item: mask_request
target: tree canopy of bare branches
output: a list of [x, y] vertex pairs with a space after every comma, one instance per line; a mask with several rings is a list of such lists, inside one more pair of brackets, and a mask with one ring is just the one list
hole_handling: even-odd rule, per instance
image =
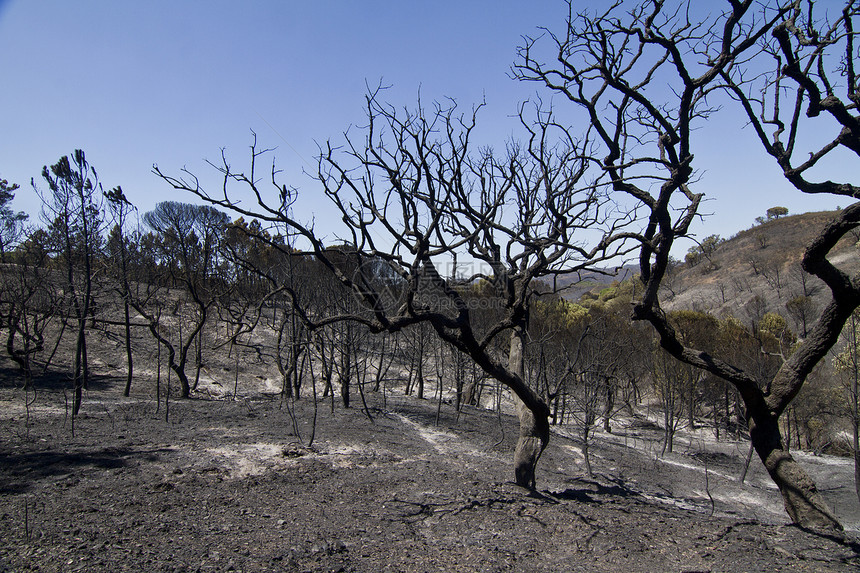
[[[647, 212], [648, 222], [638, 239], [642, 245], [639, 260], [644, 293], [634, 306], [633, 319], [650, 321], [659, 336], [661, 345], [675, 358], [721, 377], [736, 387], [743, 397], [753, 445], [782, 494], [790, 519], [804, 525], [840, 527], [832, 512], [822, 500], [813, 483], [784, 446], [777, 419], [797, 394], [814, 366], [830, 351], [852, 310], [860, 303], [860, 279], [844, 274], [826, 256], [839, 239], [858, 225], [859, 203], [846, 208], [810, 243], [803, 260], [804, 270], [821, 278], [831, 289], [834, 299], [772, 380], [761, 380], [726, 360], [686, 344], [661, 308], [658, 293], [676, 240], [687, 235], [704, 196], [694, 190], [697, 179], [694, 162], [697, 129], [723, 112], [718, 105], [744, 113], [764, 150], [776, 161], [787, 179], [799, 192], [858, 196], [853, 183], [814, 180], [810, 173], [826, 157], [837, 152], [857, 157], [858, 141], [856, 54], [853, 28], [858, 9], [854, 1], [846, 2], [841, 13], [813, 14], [813, 1], [758, 2], [729, 0], [708, 16], [697, 3], [650, 0], [636, 3], [618, 2], [596, 13], [571, 13], [565, 29], [558, 34], [547, 31], [543, 39], [526, 39], [514, 69], [520, 79], [536, 81], [570, 101], [597, 134], [595, 154], [614, 191], [636, 199]], [[803, 131], [823, 115], [829, 116], [833, 137], [819, 149], [805, 149]], [[545, 63], [540, 49], [548, 43], [556, 60]]]
[[[290, 212], [296, 191], [279, 182], [274, 164], [269, 179], [270, 196], [256, 166], [268, 151], [252, 146], [249, 172], [234, 171], [225, 155], [217, 168], [224, 178], [221, 190], [205, 189], [191, 172], [171, 177], [155, 166], [154, 172], [175, 188], [192, 193], [211, 203], [299, 235], [334, 280], [346, 286], [360, 302], [358, 311], [318, 319], [305, 313], [303, 318], [313, 329], [342, 319], [361, 322], [376, 332], [394, 332], [419, 323], [431, 324], [436, 333], [513, 391], [519, 402], [520, 436], [514, 456], [516, 482], [534, 488], [536, 464], [549, 438], [548, 407], [542, 396], [526, 383], [523, 373], [523, 347], [535, 279], [605, 267], [636, 248], [627, 244], [634, 215], [612, 200], [599, 179], [591, 180], [591, 134], [576, 138], [546, 110], [524, 104], [519, 113], [525, 136], [521, 143], [511, 142], [502, 153], [476, 148], [472, 140], [481, 106], [463, 114], [453, 102], [435, 103], [430, 109], [400, 110], [383, 102], [378, 89], [367, 96], [367, 126], [359, 136], [347, 134], [341, 147], [330, 143], [322, 147], [315, 181], [337, 211], [342, 223], [333, 244], [311, 225], [300, 222]], [[495, 306], [491, 323], [481, 320], [473, 289], [484, 284]], [[240, 192], [254, 199], [242, 202]], [[300, 296], [293, 297], [300, 309]]]

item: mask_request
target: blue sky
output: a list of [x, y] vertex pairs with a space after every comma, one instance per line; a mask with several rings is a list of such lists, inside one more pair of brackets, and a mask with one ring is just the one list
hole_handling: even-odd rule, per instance
[[[466, 109], [485, 98], [488, 104], [481, 116], [481, 140], [500, 148], [517, 127], [511, 116], [520, 101], [533, 95], [538, 86], [513, 81], [507, 76], [522, 34], [535, 34], [538, 25], [558, 29], [563, 23], [567, 5], [560, 1], [465, 0], [407, 1], [206, 1], [0, 0], [0, 69], [4, 86], [0, 93], [0, 177], [21, 185], [14, 206], [36, 216], [40, 205], [30, 185], [31, 176], [39, 182], [41, 168], [80, 147], [98, 171], [105, 189], [120, 185], [143, 213], [165, 199], [186, 200], [150, 173], [154, 162], [170, 174], [186, 166], [199, 175], [212, 175], [203, 159], [217, 160], [223, 146], [237, 167], [245, 165], [253, 129], [263, 147], [277, 147], [277, 160], [285, 179], [312, 198], [301, 207], [324, 218], [325, 206], [313, 203], [315, 184], [301, 172], [313, 165], [317, 142], [338, 138], [351, 125], [362, 125], [365, 84], [392, 84], [385, 98], [397, 107], [414, 106], [419, 89], [425, 101], [451, 96]], [[696, 161], [705, 174], [698, 188], [712, 198], [703, 211], [715, 213], [697, 226], [699, 236], [716, 233], [726, 237], [748, 226], [770, 206], [785, 205], [792, 213], [832, 208], [847, 201], [803, 196], [789, 188], [751, 137], [736, 137], [743, 125], [739, 119], [712, 125]]]

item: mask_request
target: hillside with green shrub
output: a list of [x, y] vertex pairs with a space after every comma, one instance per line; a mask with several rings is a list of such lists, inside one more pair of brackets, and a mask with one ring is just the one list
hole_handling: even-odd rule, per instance
[[[764, 220], [726, 240], [712, 234], [689, 250], [685, 261], [678, 261], [665, 281], [662, 297], [664, 308], [698, 310], [717, 315], [732, 315], [747, 322], [771, 311], [785, 317], [795, 332], [803, 336], [821, 310], [829, 294], [821, 281], [801, 270], [800, 262], [805, 249], [824, 225], [833, 218], [834, 212], [815, 212], [797, 215], [774, 217]], [[853, 273], [860, 270], [860, 258], [857, 245], [858, 235], [848, 235], [834, 248], [830, 260]]]

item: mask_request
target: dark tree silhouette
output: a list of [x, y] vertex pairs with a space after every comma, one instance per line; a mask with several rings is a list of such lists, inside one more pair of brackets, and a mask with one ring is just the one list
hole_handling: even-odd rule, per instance
[[74, 395], [72, 413], [74, 418], [78, 413], [81, 406], [83, 389], [87, 386], [89, 371], [87, 356], [87, 319], [93, 311], [95, 263], [102, 241], [102, 208], [103, 190], [95, 170], [88, 162], [82, 150], [76, 150], [71, 159], [65, 155], [55, 165], [43, 167], [42, 176], [48, 186], [48, 192], [40, 190], [33, 180], [32, 185], [41, 198], [43, 203], [42, 216], [56, 242], [54, 247], [57, 251], [66, 277], [66, 287], [77, 329], [73, 384]]
[[[782, 494], [790, 519], [802, 525], [840, 527], [812, 481], [783, 445], [778, 422], [813, 368], [832, 347], [852, 310], [860, 303], [860, 283], [827, 261], [826, 255], [838, 240], [860, 223], [860, 203], [842, 210], [809, 246], [804, 256], [803, 269], [821, 278], [833, 291], [833, 299], [809, 334], [773, 378], [760, 383], [751, 372], [686, 343], [661, 308], [658, 295], [677, 239], [687, 235], [703, 196], [695, 191], [694, 157], [696, 128], [715, 115], [727, 92], [740, 104], [762, 145], [783, 170], [787, 180], [803, 193], [828, 193], [857, 198], [859, 188], [849, 183], [809, 182], [806, 173], [832, 152], [857, 153], [860, 149], [853, 26], [858, 9], [852, 1], [829, 21], [812, 16], [813, 2], [791, 1], [775, 2], [729, 1], [714, 15], [703, 18], [696, 3], [651, 1], [633, 4], [617, 2], [599, 13], [572, 14], [561, 34], [546, 33], [556, 63], [544, 64], [538, 53], [544, 43], [529, 39], [521, 49], [515, 71], [521, 79], [538, 81], [582, 110], [599, 142], [592, 156], [609, 179], [614, 190], [638, 201], [649, 217], [641, 236], [640, 271], [645, 292], [634, 304], [634, 319], [651, 322], [665, 351], [683, 362], [706, 370], [732, 384], [743, 398], [753, 446]], [[833, 139], [818, 150], [801, 149], [800, 128], [824, 114], [838, 125]]]
[[[187, 295], [193, 309], [190, 315], [190, 326], [184, 326], [184, 315], [177, 311], [178, 331], [178, 344], [174, 345], [167, 334], [161, 328], [161, 316], [148, 310], [142, 300], [131, 302], [148, 322], [151, 333], [168, 352], [168, 364], [180, 381], [182, 398], [189, 398], [193, 387], [186, 372], [189, 351], [194, 344], [198, 344], [196, 380], [199, 379], [201, 364], [201, 342], [199, 338], [209, 316], [210, 307], [217, 302], [219, 293], [226, 287], [217, 277], [215, 271], [219, 261], [221, 244], [230, 218], [226, 214], [210, 206], [167, 201], [157, 204], [154, 210], [144, 214], [143, 221], [159, 235], [159, 243], [162, 266], [172, 283], [182, 285], [182, 296]], [[176, 303], [178, 308], [183, 301], [181, 297]]]
[[[589, 137], [578, 140], [554, 121], [552, 114], [537, 109], [533, 120], [527, 120], [524, 105], [520, 114], [527, 140], [522, 144], [511, 143], [503, 155], [475, 149], [472, 139], [479, 107], [468, 114], [459, 113], [455, 105], [434, 105], [433, 110], [399, 111], [380, 102], [378, 90], [367, 97], [367, 126], [360, 136], [347, 135], [343, 148], [329, 144], [321, 149], [316, 181], [341, 218], [340, 238], [346, 248], [329, 249], [314, 226], [301, 223], [288, 213], [296, 191], [278, 182], [275, 166], [270, 173], [274, 196], [266, 196], [256, 166], [267, 151], [252, 147], [249, 173], [234, 171], [225, 157], [218, 167], [225, 183], [219, 191], [204, 188], [191, 172], [172, 177], [154, 166], [154, 172], [170, 185], [243, 215], [288, 228], [301, 235], [306, 249], [314, 254], [333, 279], [348, 288], [360, 303], [360, 310], [315, 321], [305, 312], [304, 317], [311, 329], [343, 320], [358, 321], [376, 332], [396, 332], [418, 323], [429, 323], [437, 335], [471, 358], [480, 368], [506, 385], [518, 399], [520, 433], [514, 457], [516, 482], [524, 487], [535, 487], [535, 468], [549, 437], [549, 409], [543, 397], [524, 380], [523, 351], [534, 282], [538, 277], [574, 273], [615, 260], [626, 252], [627, 228], [634, 220], [630, 213], [608, 199], [595, 182], [587, 178]], [[482, 327], [462, 287], [484, 279], [498, 308], [497, 320]], [[452, 270], [455, 255], [461, 262], [456, 274]], [[244, 188], [245, 198], [241, 203], [236, 185]]]
[[124, 317], [124, 329], [127, 364], [126, 382], [124, 394], [127, 398], [130, 394], [133, 377], [133, 359], [131, 330], [132, 324], [130, 310], [131, 289], [129, 283], [130, 264], [129, 259], [129, 237], [125, 234], [129, 216], [135, 209], [125, 196], [121, 187], [116, 187], [106, 194], [107, 204], [114, 221], [114, 226], [111, 230], [108, 241], [108, 254], [114, 277], [118, 285], [118, 291], [123, 301]]
[[26, 213], [13, 211], [11, 207], [11, 203], [15, 195], [15, 191], [19, 189], [19, 185], [14, 183], [10, 184], [6, 179], [0, 179], [0, 262], [7, 263], [6, 256], [10, 249], [15, 247], [23, 236], [24, 230], [24, 224], [28, 217]]

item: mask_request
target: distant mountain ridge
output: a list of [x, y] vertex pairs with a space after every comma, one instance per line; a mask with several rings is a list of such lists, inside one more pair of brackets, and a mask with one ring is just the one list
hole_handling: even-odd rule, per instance
[[586, 293], [604, 288], [614, 282], [627, 280], [639, 275], [638, 265], [627, 265], [619, 267], [611, 268], [601, 271], [583, 272], [579, 274], [559, 277], [555, 284], [549, 283], [548, 287], [566, 300], [576, 302]]

